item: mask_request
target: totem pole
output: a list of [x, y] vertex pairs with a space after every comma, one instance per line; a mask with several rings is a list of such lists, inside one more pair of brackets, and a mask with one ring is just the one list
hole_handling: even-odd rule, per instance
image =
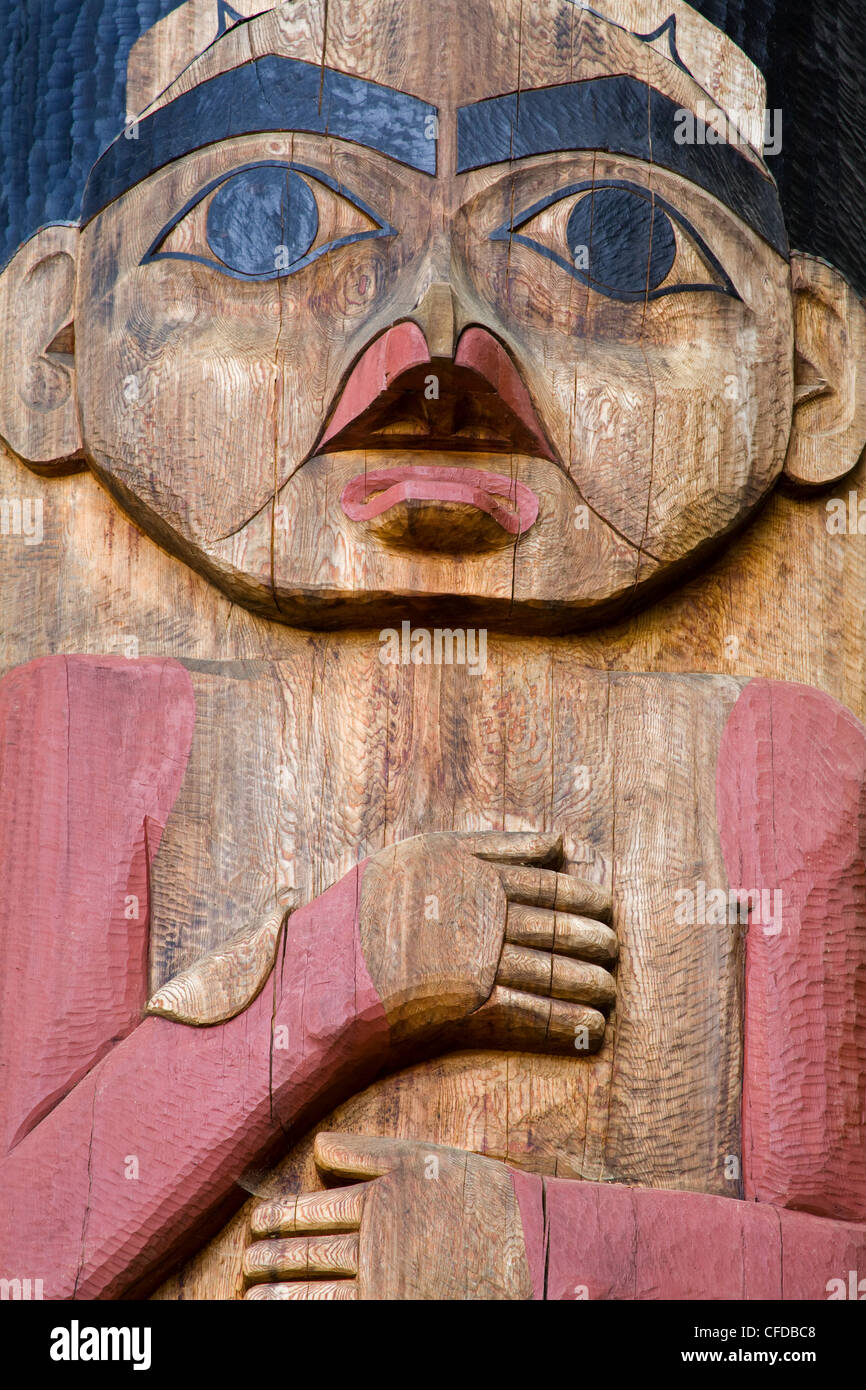
[[3, 494], [0, 863], [5, 1194], [0, 1277], [43, 1279], [45, 1298], [450, 1299], [820, 1299], [866, 1259], [866, 665], [862, 624], [866, 571], [857, 500], [866, 434], [866, 314], [855, 287], [824, 258], [792, 248], [767, 152], [763, 76], [732, 40], [680, 0], [237, 0], [187, 0], [144, 31], [128, 52], [127, 107], [81, 190], [80, 217], [41, 225], [0, 270], [0, 488]]

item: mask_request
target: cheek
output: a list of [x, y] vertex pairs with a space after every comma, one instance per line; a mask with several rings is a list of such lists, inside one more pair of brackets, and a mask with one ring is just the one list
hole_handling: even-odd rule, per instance
[[777, 477], [783, 463], [791, 419], [790, 345], [783, 315], [733, 324], [745, 311], [734, 305], [724, 307], [732, 323], [719, 322], [717, 334], [697, 324], [690, 342], [675, 341], [649, 324], [642, 344], [548, 335], [542, 344], [515, 344], [520, 361], [536, 363], [531, 390], [557, 451], [584, 499], [623, 536], [662, 561], [678, 560], [710, 536], [726, 532], [755, 506]]
[[481, 276], [468, 230], [463, 232], [475, 289], [519, 363], [552, 443], [586, 502], [627, 539], [665, 562], [679, 559], [709, 537], [726, 532], [754, 507], [780, 473], [790, 430], [792, 390], [790, 290], [787, 265], [743, 247], [740, 261], [742, 303], [712, 293], [666, 296], [644, 307], [623, 304], [591, 291], [546, 259], [519, 247], [486, 249], [487, 274]]
[[[741, 335], [736, 345], [693, 351], [658, 375], [652, 450], [652, 478], [646, 514], [646, 548], [660, 560], [677, 560], [710, 536], [723, 534], [749, 513], [777, 479], [784, 460], [791, 420], [791, 371], [781, 343], [768, 344], [754, 327]], [[750, 350], [758, 341], [764, 341], [761, 356]]]
[[557, 390], [558, 448], [584, 500], [634, 545], [640, 544], [646, 524], [647, 500], [652, 478], [653, 422], [656, 398], [643, 355], [624, 350], [593, 346], [571, 370], [552, 374], [552, 383]]
[[272, 414], [275, 396], [274, 349], [280, 321], [263, 304], [255, 324], [221, 316], [213, 304], [205, 312], [196, 291], [172, 299], [165, 284], [159, 294], [138, 295], [132, 276], [87, 315], [81, 359], [80, 398], [86, 448], [110, 485], [115, 479], [186, 539], [194, 541], [223, 534], [264, 503], [273, 485], [275, 439]]
[[296, 308], [302, 313], [305, 304], [315, 318], [321, 336], [330, 340], [351, 333], [358, 322], [368, 317], [389, 279], [384, 250], [377, 248], [371, 249], [362, 242], [354, 246], [349, 246], [309, 267], [310, 275], [303, 293], [296, 298]]
[[710, 536], [724, 533], [759, 501], [780, 471], [787, 439], [786, 388], [772, 361], [747, 361], [738, 349], [714, 347], [703, 351], [694, 345], [674, 351], [647, 350], [640, 364], [621, 354], [593, 351], [584, 361], [583, 376], [572, 389], [574, 427], [569, 440], [571, 474], [587, 502], [622, 534], [660, 560], [676, 561]]
[[310, 453], [332, 401], [343, 367], [335, 348], [336, 325], [345, 336], [366, 320], [379, 292], [380, 260], [359, 245], [338, 258], [325, 257], [296, 276], [265, 283], [244, 283], [189, 264], [171, 263], [134, 270], [118, 278], [102, 299], [79, 304], [79, 395], [87, 449], [109, 486], [114, 478], [187, 539], [209, 543], [247, 521]]

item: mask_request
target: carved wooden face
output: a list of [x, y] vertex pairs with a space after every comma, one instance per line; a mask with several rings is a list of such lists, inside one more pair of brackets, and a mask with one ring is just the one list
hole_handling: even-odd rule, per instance
[[121, 138], [95, 167], [85, 201], [76, 323], [80, 410], [87, 452], [104, 483], [147, 530], [244, 604], [294, 623], [335, 626], [436, 612], [533, 630], [566, 630], [600, 618], [670, 580], [748, 516], [780, 474], [791, 424], [793, 339], [790, 273], [777, 195], [757, 156], [742, 143], [678, 143], [704, 92], [682, 68], [636, 36], [566, 2], [523, 7], [514, 0], [443, 0], [432, 16], [430, 0], [330, 0], [324, 67], [321, 6], [300, 1], [233, 29], [184, 72], [129, 139]]

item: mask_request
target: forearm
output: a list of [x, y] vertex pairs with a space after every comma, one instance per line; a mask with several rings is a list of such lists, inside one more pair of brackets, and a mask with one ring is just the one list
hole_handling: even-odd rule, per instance
[[703, 1194], [544, 1178], [511, 1172], [519, 1205], [536, 1299], [683, 1300], [827, 1299], [833, 1279], [848, 1280], [848, 1271], [866, 1268], [866, 1225], [836, 1221], [772, 1206]]
[[0, 1272], [8, 1277], [42, 1276], [46, 1298], [111, 1298], [150, 1285], [190, 1248], [190, 1240], [200, 1243], [240, 1202], [237, 1179], [247, 1165], [268, 1160], [284, 1134], [334, 1102], [378, 1066], [388, 1040], [384, 1013], [361, 954], [356, 917], [360, 874], [357, 869], [288, 921], [286, 945], [264, 990], [247, 1010], [225, 1024], [199, 1029], [151, 1016], [123, 1041], [8, 1155], [0, 1176], [8, 1202]]

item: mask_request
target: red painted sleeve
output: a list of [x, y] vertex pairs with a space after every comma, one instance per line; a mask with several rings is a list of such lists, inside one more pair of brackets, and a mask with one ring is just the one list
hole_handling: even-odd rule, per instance
[[268, 1163], [302, 1125], [313, 1104], [319, 1112], [372, 1074], [384, 1053], [388, 1035], [384, 1013], [361, 954], [356, 913], [361, 874], [358, 868], [289, 920], [285, 953], [264, 990], [244, 1013], [224, 1024], [198, 1029], [151, 1016], [112, 1050], [0, 1165], [6, 1208], [0, 1240], [0, 1269], [6, 1277], [42, 1277], [45, 1298], [112, 1298], [150, 1288], [163, 1273], [222, 1224], [247, 1194], [238, 1184], [247, 1166]]
[[121, 1038], [137, 1025], [147, 996], [149, 868], [186, 768], [196, 712], [189, 672], [173, 660], [54, 655], [10, 671], [0, 683], [0, 1087], [2, 1091], [2, 1150], [5, 1154]]
[[802, 685], [753, 680], [743, 690], [724, 731], [718, 762], [717, 800], [720, 835], [731, 887], [760, 892], [770, 911], [752, 912], [746, 943], [743, 1114], [743, 1170], [745, 1194], [758, 1200], [843, 1220], [866, 1221], [866, 774], [866, 730], [850, 712], [822, 692]]
[[709, 1195], [546, 1178], [511, 1172], [523, 1224], [535, 1298], [553, 1300], [818, 1300], [850, 1296], [859, 1271], [866, 1269], [866, 1225], [832, 1220], [768, 1205]]
[[176, 661], [54, 656], [17, 669], [0, 682], [0, 740], [4, 794], [0, 804], [0, 943], [3, 954], [2, 1050], [5, 1135], [12, 1148], [0, 1165], [0, 1277], [41, 1278], [46, 1299], [112, 1297], [146, 1288], [228, 1216], [246, 1194], [237, 1184], [247, 1164], [267, 1163], [314, 1102], [324, 1108], [378, 1062], [388, 1034], [384, 1014], [361, 955], [356, 918], [361, 867], [291, 918], [276, 975], [245, 1013], [223, 1025], [200, 1029], [140, 1015], [147, 998], [148, 869], [186, 767], [194, 721], [194, 699], [187, 671]]

